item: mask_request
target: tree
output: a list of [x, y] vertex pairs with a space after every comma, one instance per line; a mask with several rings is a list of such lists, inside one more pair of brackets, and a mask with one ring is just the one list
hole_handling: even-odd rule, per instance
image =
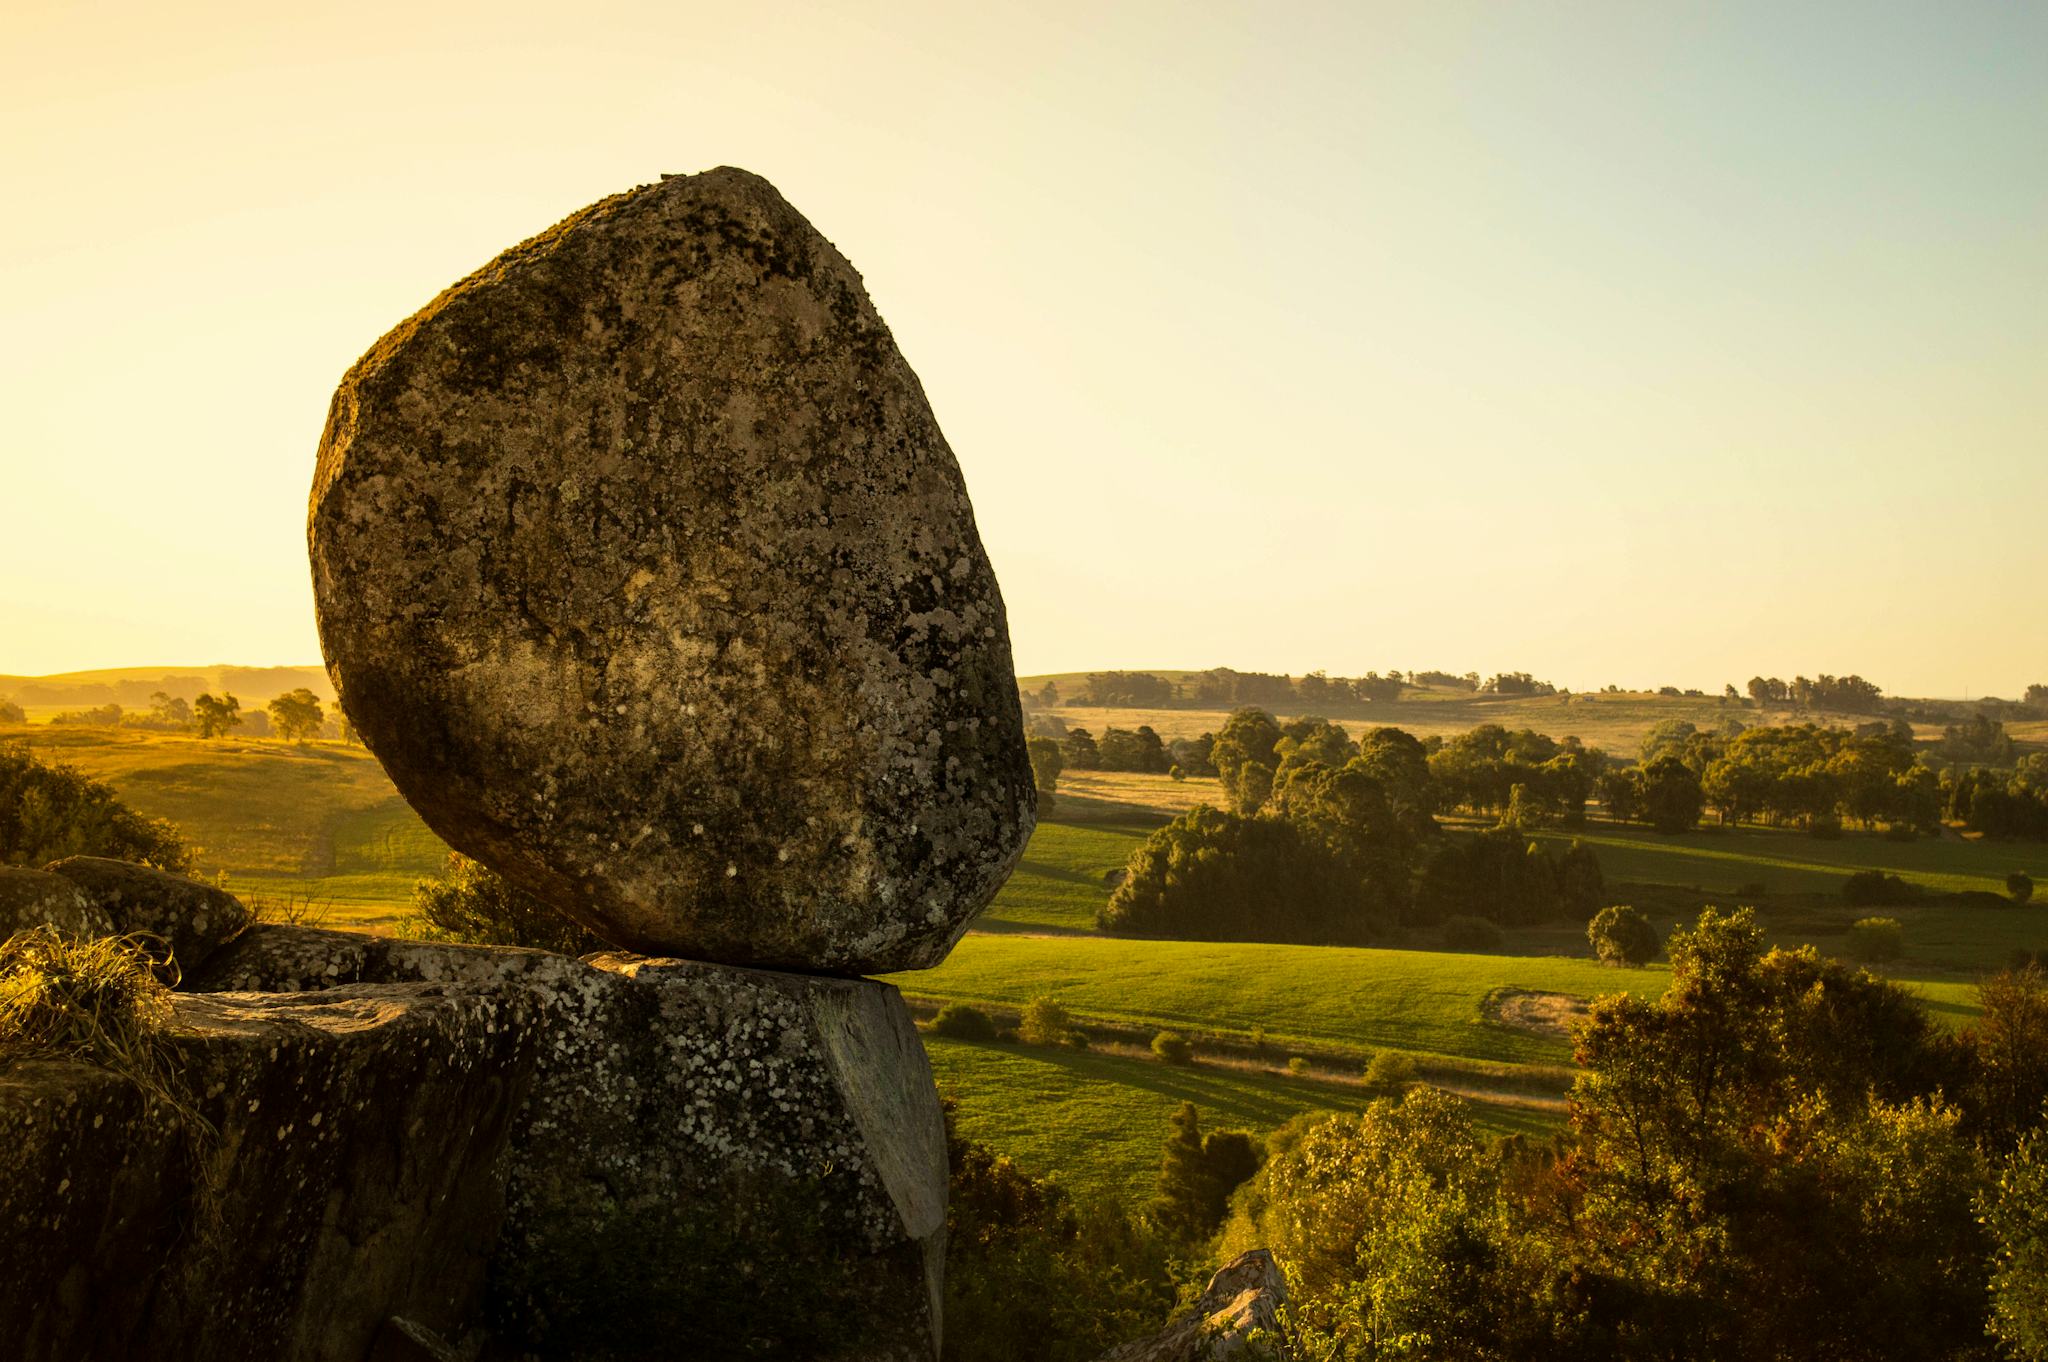
[[140, 862], [168, 872], [183, 874], [191, 871], [193, 854], [176, 828], [166, 820], [145, 818], [122, 802], [110, 786], [63, 764], [47, 764], [33, 757], [24, 743], [0, 743], [0, 864], [37, 867], [71, 856], [84, 855]]
[[1027, 739], [1027, 751], [1039, 796], [1040, 812], [1049, 812], [1055, 807], [1058, 778], [1064, 767], [1064, 757], [1061, 745], [1050, 738], [1034, 736]]
[[1978, 1199], [1977, 1208], [1994, 1246], [1991, 1285], [1992, 1316], [1989, 1331], [2031, 1362], [2048, 1359], [2048, 1111], [2041, 1112], [2041, 1123], [2023, 1139], [1999, 1168], [1995, 1184]]
[[1318, 833], [1284, 817], [1247, 817], [1206, 806], [1196, 807], [1153, 833], [1132, 857], [1126, 875], [1097, 914], [1098, 927], [1111, 935], [1190, 940], [1360, 944], [1373, 938], [1383, 926], [1371, 911], [1370, 890]]
[[1898, 919], [1881, 917], [1865, 917], [1854, 922], [1849, 931], [1847, 945], [1849, 952], [1858, 959], [1874, 963], [1895, 960], [1903, 953], [1902, 927]]
[[1641, 967], [1655, 957], [1660, 944], [1654, 926], [1632, 906], [1612, 905], [1601, 910], [1588, 923], [1587, 936], [1599, 959], [1605, 964]]
[[2009, 897], [2017, 904], [2025, 904], [2031, 900], [2035, 886], [2031, 877], [2025, 873], [2016, 871], [2007, 875], [2005, 882]]
[[607, 943], [535, 896], [513, 886], [494, 870], [459, 853], [451, 852], [440, 874], [415, 881], [411, 909], [399, 919], [399, 934], [419, 939], [455, 941], [483, 945], [518, 946], [577, 956], [606, 948]]
[[1247, 814], [1259, 811], [1271, 794], [1279, 761], [1275, 750], [1283, 734], [1273, 717], [1261, 708], [1247, 707], [1233, 712], [1213, 742], [1210, 756], [1235, 812]]
[[24, 708], [8, 697], [0, 696], [0, 725], [24, 725], [28, 722]]
[[192, 703], [193, 718], [201, 738], [211, 738], [222, 735], [242, 723], [239, 702], [232, 694], [224, 692], [222, 696], [216, 697], [209, 693], [202, 693]]
[[1962, 1035], [1972, 1061], [1968, 1103], [1978, 1135], [1992, 1148], [2010, 1148], [2020, 1134], [2042, 1114], [2048, 1101], [2048, 978], [2038, 964], [2000, 972], [1977, 985], [1980, 1016]]
[[1643, 810], [1653, 828], [1662, 833], [1672, 834], [1688, 831], [1697, 824], [1703, 804], [1703, 794], [1700, 779], [1681, 759], [1666, 755], [1649, 764], [1642, 772], [1642, 798]]
[[1068, 731], [1062, 741], [1064, 769], [1083, 770], [1099, 770], [1102, 764], [1097, 745], [1092, 735], [1087, 729], [1076, 727]]
[[1079, 1035], [1066, 1008], [1055, 997], [1040, 994], [1029, 1001], [1020, 1015], [1018, 1037], [1027, 1044], [1049, 1047], [1063, 1047], [1076, 1045]]
[[284, 740], [303, 742], [318, 735], [326, 720], [319, 699], [309, 690], [302, 687], [272, 699], [266, 707], [274, 729]]
[[1246, 1131], [1219, 1131], [1203, 1136], [1198, 1108], [1185, 1101], [1170, 1119], [1171, 1130], [1162, 1153], [1157, 1196], [1148, 1209], [1148, 1218], [1173, 1239], [1192, 1244], [1207, 1240], [1222, 1225], [1232, 1191], [1257, 1173], [1262, 1155], [1256, 1140]]

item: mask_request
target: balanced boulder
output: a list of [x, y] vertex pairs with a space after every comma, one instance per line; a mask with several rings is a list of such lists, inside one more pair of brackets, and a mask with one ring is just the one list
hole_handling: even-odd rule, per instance
[[450, 843], [624, 948], [738, 964], [857, 974], [935, 965], [1004, 880], [1030, 834], [1035, 808], [1002, 603], [956, 463], [918, 384], [847, 260], [760, 177], [727, 167], [607, 198], [492, 261], [383, 338], [341, 381], [322, 441], [308, 522], [320, 636], [344, 710], [411, 804]]

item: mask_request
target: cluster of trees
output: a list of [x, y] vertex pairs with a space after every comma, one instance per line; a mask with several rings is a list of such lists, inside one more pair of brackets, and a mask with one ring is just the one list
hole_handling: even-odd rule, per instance
[[[1334, 710], [1396, 700], [1408, 689], [1443, 688], [1506, 696], [1543, 696], [1560, 694], [1559, 688], [1526, 672], [1504, 672], [1482, 682], [1479, 673], [1457, 675], [1439, 671], [1370, 671], [1359, 677], [1332, 676], [1319, 669], [1298, 677], [1214, 667], [1177, 682], [1146, 672], [1110, 671], [1089, 674], [1081, 691], [1066, 698], [1068, 703], [1083, 706], [1134, 708], [1233, 708], [1250, 706]], [[1035, 691], [1020, 692], [1026, 708], [1049, 708], [1062, 702], [1058, 687], [1049, 681]]]
[[1603, 751], [1585, 748], [1575, 736], [1557, 740], [1528, 729], [1510, 731], [1498, 724], [1485, 724], [1453, 739], [1432, 743], [1427, 764], [1440, 809], [1514, 815], [1508, 821], [1520, 827], [1556, 822], [1575, 825], [1583, 821], [1585, 804], [1609, 763]]
[[1065, 767], [1077, 770], [1100, 770], [1165, 774], [1174, 764], [1166, 746], [1150, 726], [1140, 725], [1135, 731], [1105, 726], [1099, 739], [1084, 728], [1070, 728], [1060, 740]]
[[1751, 914], [1707, 912], [1671, 939], [1672, 987], [1656, 1003], [1625, 995], [1600, 999], [1576, 1042], [1577, 1075], [1566, 1130], [1549, 1148], [1480, 1139], [1460, 1102], [1424, 1086], [1355, 1117], [1307, 1117], [1269, 1139], [1262, 1169], [1236, 1196], [1218, 1252], [1268, 1245], [1290, 1270], [1292, 1344], [1302, 1355], [1331, 1359], [1778, 1359], [1965, 1359], [2048, 1355], [2048, 989], [2038, 969], [1995, 977], [1982, 987], [1983, 1020], [1959, 1036], [1938, 1025], [1904, 989], [1811, 951], [1769, 950]]
[[1940, 781], [1933, 771], [1916, 762], [1911, 729], [1901, 721], [1867, 723], [1848, 730], [1809, 724], [1744, 728], [1732, 724], [1717, 732], [1700, 732], [1687, 723], [1666, 721], [1645, 738], [1643, 765], [1607, 774], [1600, 787], [1609, 815], [1623, 821], [1646, 821], [1664, 831], [1681, 831], [1696, 824], [1702, 811], [1711, 806], [1723, 823], [1761, 822], [1802, 827], [1820, 834], [1837, 833], [1845, 819], [1912, 832], [1937, 830], [1942, 808]]
[[[1511, 827], [1472, 837], [1443, 837], [1433, 815], [1444, 803], [1437, 759], [1423, 742], [1396, 728], [1374, 728], [1356, 742], [1330, 721], [1309, 716], [1283, 725], [1261, 709], [1234, 712], [1207, 752], [1227, 796], [1229, 808], [1198, 807], [1149, 837], [1097, 918], [1103, 930], [1116, 934], [1194, 939], [1356, 944], [1380, 938], [1395, 926], [1435, 926], [1460, 916], [1513, 925], [1563, 916], [1588, 917], [1599, 907], [1603, 884], [1594, 854], [1576, 845], [1560, 853], [1530, 845]], [[1465, 773], [1485, 749], [1503, 762], [1509, 745], [1482, 738], [1451, 769]]]
[[1977, 768], [1944, 777], [1942, 792], [1946, 815], [1970, 829], [1998, 839], [2048, 840], [2048, 754], [2033, 753], [2017, 762], [2011, 772]]
[[175, 827], [166, 820], [145, 818], [120, 801], [111, 787], [68, 766], [41, 762], [21, 743], [0, 744], [0, 864], [38, 867], [69, 856], [86, 855], [136, 861], [173, 873], [189, 873], [193, 854]]
[[1824, 709], [1847, 713], [1877, 713], [1884, 707], [1881, 687], [1856, 675], [1835, 677], [1823, 674], [1816, 678], [1797, 677], [1789, 684], [1778, 678], [1752, 677], [1747, 684], [1748, 695], [1760, 706], [1771, 704], [1790, 704], [1809, 709]]
[[[215, 738], [237, 729], [250, 736], [278, 736], [297, 743], [329, 735], [354, 743], [354, 731], [338, 710], [331, 721], [316, 694], [303, 686], [274, 697], [263, 710], [244, 711], [234, 694], [203, 692], [190, 701], [163, 691], [152, 693], [148, 709], [128, 710], [115, 701], [80, 710], [59, 712], [50, 723], [63, 726], [121, 727], [170, 732], [192, 732], [203, 738]], [[26, 723], [25, 713], [10, 701], [0, 700], [0, 723]]]

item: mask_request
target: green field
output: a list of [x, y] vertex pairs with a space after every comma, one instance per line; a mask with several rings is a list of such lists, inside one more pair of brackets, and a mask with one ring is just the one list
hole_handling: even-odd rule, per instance
[[[1200, 1108], [1205, 1129], [1246, 1128], [1265, 1134], [1298, 1113], [1311, 1110], [1357, 1111], [1372, 1099], [1362, 1087], [1202, 1066], [1178, 1067], [1117, 1055], [925, 1038], [938, 1086], [955, 1101], [960, 1132], [1006, 1153], [1033, 1174], [1054, 1176], [1076, 1193], [1117, 1195], [1134, 1204], [1152, 1195], [1169, 1117], [1184, 1100]], [[1476, 1125], [1492, 1133], [1543, 1136], [1556, 1127], [1555, 1114], [1477, 1101], [1471, 1105]]]

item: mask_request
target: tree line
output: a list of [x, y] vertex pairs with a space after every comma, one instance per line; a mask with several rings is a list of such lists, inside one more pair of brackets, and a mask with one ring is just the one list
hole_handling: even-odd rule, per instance
[[[324, 737], [355, 743], [355, 732], [337, 706], [331, 718], [311, 689], [300, 687], [274, 697], [261, 709], [244, 710], [234, 694], [203, 692], [190, 700], [161, 691], [152, 693], [148, 709], [128, 709], [115, 701], [54, 715], [49, 722], [52, 726], [115, 727], [167, 732], [193, 733], [202, 738], [216, 738], [239, 729], [244, 736], [276, 736], [288, 741], [301, 742]], [[0, 697], [0, 723], [26, 724], [26, 713], [11, 701]]]

